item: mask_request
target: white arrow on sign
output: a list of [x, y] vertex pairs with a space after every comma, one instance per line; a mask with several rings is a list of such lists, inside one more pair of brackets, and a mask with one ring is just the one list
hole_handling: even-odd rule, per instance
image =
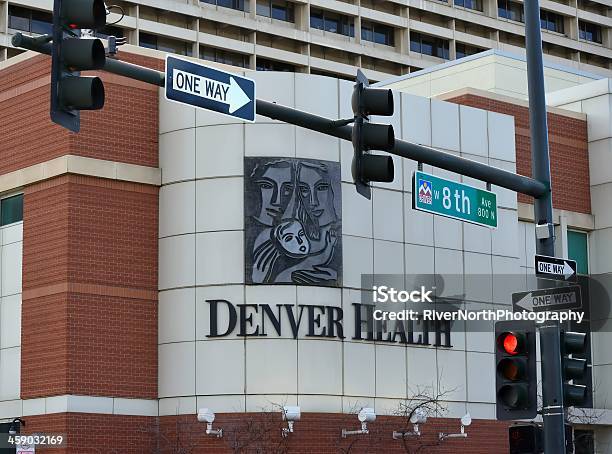
[[568, 263], [569, 262], [564, 261], [563, 272], [564, 278], [566, 279], [574, 274], [574, 270], [573, 269]]
[[187, 72], [174, 68], [172, 81], [173, 89], [182, 92], [207, 99], [220, 102], [229, 105], [229, 114], [233, 113], [247, 104], [251, 101], [247, 94], [243, 90], [233, 77], [230, 76], [230, 83], [228, 84]]
[[[578, 308], [582, 306], [580, 289], [576, 287], [567, 287], [565, 288], [559, 288], [543, 290], [537, 290], [524, 293], [520, 299], [513, 301], [513, 305], [528, 311], [552, 310], [559, 309], [562, 307], [567, 308]], [[514, 296], [518, 296], [522, 294], [514, 294]]]

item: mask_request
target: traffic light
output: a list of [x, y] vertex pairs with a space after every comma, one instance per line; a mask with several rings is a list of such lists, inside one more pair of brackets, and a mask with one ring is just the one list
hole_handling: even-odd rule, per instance
[[509, 427], [509, 454], [535, 454], [543, 452], [542, 429], [541, 427], [534, 423], [522, 423], [520, 424], [515, 424]]
[[587, 371], [587, 361], [584, 359], [574, 358], [573, 355], [578, 354], [584, 354], [586, 350], [586, 334], [575, 332], [565, 332], [561, 331], [561, 356], [563, 380], [563, 386], [564, 402], [566, 406], [575, 406], [584, 404], [587, 397], [587, 386], [570, 383], [570, 381], [577, 379], [583, 379]]
[[351, 103], [354, 115], [354, 123], [352, 133], [352, 140], [354, 151], [354, 157], [352, 163], [352, 176], [359, 192], [369, 198], [369, 182], [392, 182], [394, 178], [394, 167], [392, 157], [370, 154], [369, 149], [388, 151], [393, 149], [395, 142], [394, 131], [392, 125], [369, 123], [369, 115], [381, 115], [388, 116], [393, 115], [394, 107], [392, 91], [388, 89], [379, 89], [369, 88], [369, 81], [362, 72], [358, 70], [356, 83], [353, 91]]
[[100, 110], [104, 104], [104, 87], [100, 77], [80, 77], [80, 71], [102, 69], [106, 59], [104, 46], [100, 39], [80, 39], [80, 29], [98, 29], [106, 24], [106, 8], [103, 0], [54, 0], [53, 19], [51, 88], [51, 99], [50, 112], [52, 121], [75, 132], [80, 130], [80, 110]]
[[531, 321], [500, 321], [495, 324], [496, 391], [497, 420], [526, 419], [535, 417], [537, 412], [537, 390], [535, 324]]

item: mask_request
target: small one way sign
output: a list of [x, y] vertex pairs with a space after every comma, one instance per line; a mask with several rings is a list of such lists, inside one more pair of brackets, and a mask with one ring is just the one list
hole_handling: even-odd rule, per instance
[[536, 276], [547, 279], [569, 281], [576, 281], [576, 276], [577, 266], [576, 261], [572, 260], [546, 256], [540, 255], [535, 255], [535, 268]]
[[254, 80], [228, 72], [168, 55], [166, 59], [166, 74], [165, 93], [166, 99], [213, 111], [249, 122], [255, 122], [255, 107], [256, 101]]

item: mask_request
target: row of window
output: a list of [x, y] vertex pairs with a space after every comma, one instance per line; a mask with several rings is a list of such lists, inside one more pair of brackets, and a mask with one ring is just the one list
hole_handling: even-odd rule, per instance
[[23, 194], [18, 195], [6, 198], [0, 200], [0, 226], [3, 226], [17, 222], [23, 221]]

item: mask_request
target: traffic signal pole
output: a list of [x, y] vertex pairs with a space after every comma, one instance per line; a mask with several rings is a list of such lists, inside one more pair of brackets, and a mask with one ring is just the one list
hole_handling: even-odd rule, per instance
[[[547, 121], [544, 79], [540, 13], [539, 0], [525, 0], [524, 5], [528, 86], [532, 164], [532, 175], [534, 179], [545, 184], [547, 189], [541, 196], [534, 199], [534, 220], [540, 233], [536, 235], [536, 250], [538, 254], [555, 257], [552, 195]], [[540, 344], [543, 404], [542, 411], [545, 454], [555, 454], [566, 452], [565, 439], [562, 366], [561, 361], [560, 328], [558, 323], [547, 322], [540, 330]]]

